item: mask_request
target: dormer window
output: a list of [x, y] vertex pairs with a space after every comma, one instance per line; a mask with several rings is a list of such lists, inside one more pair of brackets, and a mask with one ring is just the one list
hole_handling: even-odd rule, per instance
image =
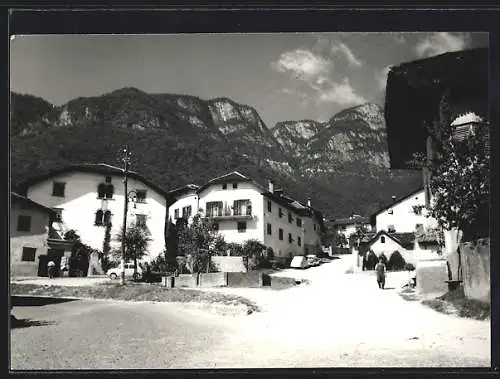
[[52, 196], [57, 197], [65, 197], [65, 187], [66, 183], [62, 182], [53, 182]]
[[146, 201], [147, 191], [145, 190], [136, 190], [136, 202], [139, 203], [145, 203]]

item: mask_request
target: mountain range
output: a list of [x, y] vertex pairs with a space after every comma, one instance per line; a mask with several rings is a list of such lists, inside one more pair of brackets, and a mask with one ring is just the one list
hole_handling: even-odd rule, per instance
[[61, 106], [56, 106], [43, 99], [30, 95], [11, 92], [10, 116], [11, 160], [11, 179], [14, 186], [24, 179], [72, 163], [105, 163], [120, 166], [119, 149], [128, 143], [133, 153], [132, 168], [168, 190], [190, 183], [202, 184], [212, 178], [233, 170], [238, 170], [258, 180], [272, 179], [289, 195], [302, 201], [310, 196], [314, 207], [322, 211], [328, 219], [348, 216], [352, 214], [368, 215], [390, 202], [393, 195], [399, 197], [421, 186], [421, 178], [418, 172], [390, 171], [384, 115], [380, 106], [369, 103], [343, 110], [324, 122], [308, 120], [278, 122], [272, 129], [268, 127], [255, 109], [227, 98], [204, 100], [194, 96], [170, 94], [149, 94], [135, 88], [123, 88], [100, 96], [74, 99]]

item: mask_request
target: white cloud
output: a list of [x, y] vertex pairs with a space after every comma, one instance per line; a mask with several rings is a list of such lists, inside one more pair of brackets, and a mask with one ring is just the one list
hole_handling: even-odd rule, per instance
[[382, 69], [378, 71], [375, 72], [375, 78], [380, 89], [385, 89], [387, 82], [387, 76], [390, 70], [391, 66], [387, 66]]
[[[282, 53], [278, 60], [270, 64], [276, 71], [289, 74], [298, 85], [294, 85], [295, 89], [285, 88], [280, 91], [288, 95], [295, 95], [303, 106], [311, 101], [336, 103], [340, 105], [354, 105], [366, 102], [366, 99], [359, 95], [350, 84], [348, 78], [344, 78], [341, 83], [334, 82], [331, 78], [334, 70], [334, 65], [332, 61], [319, 54], [316, 54], [308, 50], [300, 49]], [[347, 46], [339, 43], [338, 48], [344, 53], [351, 64], [358, 66], [362, 64], [352, 53], [349, 56], [350, 51]]]
[[361, 104], [366, 102], [366, 99], [360, 95], [356, 93], [354, 89], [349, 82], [349, 78], [344, 78], [342, 82], [338, 83], [330, 82], [329, 84], [330, 88], [323, 90], [319, 95], [319, 100], [326, 102], [331, 102], [336, 103], [343, 106]]
[[329, 73], [333, 67], [333, 62], [326, 59], [307, 50], [302, 49], [298, 49], [293, 51], [282, 53], [278, 60], [272, 64], [275, 69], [280, 72], [287, 72], [293, 74], [298, 79], [309, 81], [320, 75]]
[[456, 51], [465, 49], [468, 44], [470, 39], [470, 35], [464, 33], [460, 34], [454, 34], [447, 32], [440, 32], [438, 33], [434, 33], [421, 39], [417, 44], [415, 48], [416, 52], [419, 57], [427, 57], [442, 54], [446, 52]]
[[339, 51], [344, 54], [350, 66], [361, 67], [363, 64], [354, 54], [350, 48], [345, 44], [341, 42], [337, 42], [337, 43], [332, 44], [332, 49], [331, 51], [333, 55], [337, 54]]

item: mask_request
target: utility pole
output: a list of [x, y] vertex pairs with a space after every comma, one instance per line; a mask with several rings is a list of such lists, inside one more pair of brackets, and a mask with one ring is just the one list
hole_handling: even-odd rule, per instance
[[121, 260], [121, 285], [125, 285], [125, 252], [126, 246], [125, 242], [126, 236], [127, 218], [128, 208], [128, 178], [128, 170], [131, 157], [131, 153], [127, 144], [121, 151], [121, 159], [124, 163], [124, 175], [123, 179], [124, 187], [124, 204], [123, 223], [122, 232], [121, 251], [122, 255]]

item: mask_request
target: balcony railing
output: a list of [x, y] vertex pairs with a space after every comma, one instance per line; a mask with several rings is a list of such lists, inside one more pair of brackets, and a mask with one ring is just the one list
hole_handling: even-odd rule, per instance
[[233, 209], [235, 210], [230, 209], [222, 210], [208, 211], [204, 214], [206, 218], [221, 219], [233, 220], [240, 219], [238, 220], [250, 219], [253, 217], [252, 213], [251, 208], [247, 207], [247, 209]]

